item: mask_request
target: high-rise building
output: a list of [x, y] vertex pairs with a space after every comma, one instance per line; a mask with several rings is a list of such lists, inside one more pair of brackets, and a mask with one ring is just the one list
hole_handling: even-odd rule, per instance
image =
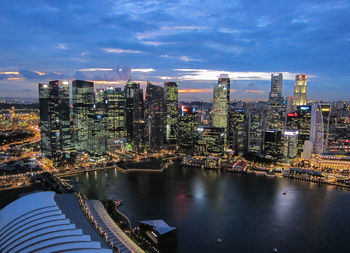
[[297, 106], [302, 105], [306, 105], [307, 101], [307, 75], [303, 75], [299, 74], [301, 75], [296, 75], [295, 81], [294, 92], [294, 98], [295, 96], [294, 104]]
[[41, 83], [39, 83], [39, 103], [40, 115], [40, 119], [41, 139], [41, 149], [42, 153], [45, 157], [49, 157], [51, 153], [50, 127], [49, 114], [49, 106], [50, 90], [49, 85]]
[[227, 131], [228, 123], [229, 105], [230, 101], [230, 79], [228, 75], [226, 74], [221, 74], [218, 80], [218, 85], [214, 88], [213, 93], [213, 103], [212, 122], [212, 126], [216, 127], [223, 128]]
[[281, 98], [282, 96], [282, 87], [283, 77], [282, 73], [278, 73], [280, 74], [271, 74], [271, 90], [269, 94], [269, 98], [270, 100], [276, 98]]
[[202, 155], [223, 154], [224, 152], [225, 134], [225, 130], [226, 129], [222, 128], [207, 126], [198, 126], [197, 129], [195, 145], [195, 149], [198, 154]]
[[261, 156], [263, 147], [264, 139], [264, 113], [260, 111], [256, 110], [252, 110], [249, 112], [248, 127], [248, 133], [247, 150], [248, 152], [257, 156]]
[[282, 87], [283, 77], [281, 73], [277, 75], [275, 74], [271, 75], [271, 90], [269, 98], [266, 119], [266, 128], [264, 142], [264, 153], [267, 158], [276, 160], [280, 158], [282, 153], [282, 146], [281, 137], [282, 137], [281, 133], [284, 131], [286, 122], [286, 103], [282, 96]]
[[128, 141], [136, 151], [141, 152], [143, 151], [145, 121], [144, 116], [144, 110], [143, 91], [138, 83], [128, 82], [125, 86], [124, 90], [125, 100], [125, 128]]
[[265, 131], [264, 148], [264, 154], [266, 158], [273, 160], [279, 160], [283, 158], [282, 151], [282, 132], [276, 129], [274, 130], [267, 130]]
[[159, 150], [163, 147], [164, 141], [164, 88], [159, 86], [154, 85], [149, 82], [148, 81], [146, 91], [145, 109], [146, 133], [146, 140], [147, 146], [149, 150]]
[[126, 135], [125, 126], [125, 108], [124, 103], [125, 105], [124, 92], [120, 88], [108, 87], [104, 90], [104, 101], [105, 111], [107, 118], [107, 136], [108, 148], [110, 151], [121, 147], [123, 139]]
[[96, 100], [96, 102], [93, 108], [93, 112], [92, 117], [93, 125], [91, 126], [91, 130], [89, 134], [89, 152], [91, 156], [99, 158], [108, 154], [107, 133], [107, 120], [108, 120], [106, 112], [105, 107], [103, 96], [104, 91], [100, 90], [98, 93], [99, 97]]
[[320, 103], [313, 103], [312, 106], [311, 119], [311, 123], [310, 140], [312, 141], [313, 145], [313, 153], [323, 153], [327, 151], [328, 145], [329, 126], [331, 106], [330, 104]]
[[72, 93], [73, 127], [73, 142], [76, 149], [80, 152], [88, 152], [92, 148], [88, 146], [90, 136], [89, 135], [90, 129], [93, 125], [93, 109], [95, 102], [95, 97], [94, 86], [93, 82], [84, 81], [80, 80], [74, 80], [72, 83]]
[[176, 145], [178, 141], [178, 84], [175, 82], [165, 82], [164, 85], [164, 90], [165, 112], [165, 143], [168, 145]]
[[193, 152], [194, 146], [194, 142], [196, 137], [196, 133], [197, 127], [199, 124], [199, 114], [196, 109], [195, 107], [191, 107], [183, 105], [181, 108], [179, 118], [179, 130], [178, 134], [179, 144], [179, 151], [188, 154], [192, 154]]
[[72, 141], [72, 127], [69, 102], [69, 81], [56, 80], [54, 81], [50, 81], [48, 85], [44, 84], [39, 84], [40, 117], [44, 122], [40, 124], [43, 135], [44, 135], [42, 149], [44, 156], [52, 160], [54, 166], [60, 166], [65, 162], [74, 160], [75, 150]]
[[305, 142], [309, 140], [310, 140], [311, 120], [311, 107], [310, 105], [306, 105], [304, 106], [297, 106], [298, 122], [299, 137], [298, 138], [298, 153], [299, 155], [304, 151], [305, 147]]
[[229, 116], [227, 139], [227, 146], [236, 152], [241, 152], [241, 153], [246, 151], [247, 127], [247, 122], [244, 110], [237, 109], [237, 110], [230, 111]]
[[286, 129], [283, 134], [284, 135], [283, 142], [283, 155], [284, 157], [287, 161], [295, 158], [298, 154], [298, 139], [299, 131], [296, 129]]

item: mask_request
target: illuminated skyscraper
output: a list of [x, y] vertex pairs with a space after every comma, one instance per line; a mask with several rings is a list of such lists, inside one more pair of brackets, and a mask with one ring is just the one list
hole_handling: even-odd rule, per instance
[[107, 140], [109, 152], [117, 148], [120, 148], [122, 139], [126, 136], [125, 127], [125, 109], [124, 92], [119, 88], [107, 87], [104, 91], [103, 97], [104, 99], [105, 111], [107, 118], [107, 136], [108, 140]]
[[224, 150], [225, 136], [225, 129], [223, 128], [214, 127], [206, 126], [198, 126], [197, 129], [195, 145], [196, 152], [201, 155], [222, 154], [223, 154]]
[[124, 90], [125, 100], [125, 127], [127, 139], [134, 149], [140, 152], [143, 150], [144, 134], [145, 121], [144, 120], [144, 110], [143, 91], [138, 83], [128, 82], [125, 86]]
[[49, 114], [49, 104], [50, 90], [49, 85], [41, 83], [39, 83], [39, 103], [40, 115], [40, 119], [41, 139], [41, 149], [42, 153], [45, 157], [49, 157], [51, 153], [50, 129]]
[[199, 114], [196, 109], [195, 107], [188, 107], [190, 106], [183, 105], [181, 108], [179, 118], [179, 130], [178, 134], [179, 144], [179, 151], [188, 154], [192, 154], [194, 147], [194, 142], [195, 140], [197, 127], [199, 123]]
[[178, 133], [178, 84], [175, 82], [165, 82], [164, 85], [164, 90], [165, 112], [165, 143], [173, 145], [173, 144], [177, 145]]
[[311, 120], [311, 125], [310, 140], [312, 141], [313, 145], [313, 153], [323, 153], [327, 151], [328, 145], [329, 126], [330, 116], [331, 107], [330, 104], [320, 103], [315, 103], [312, 105]]
[[248, 127], [248, 142], [247, 146], [248, 152], [253, 154], [259, 156], [261, 155], [263, 146], [264, 138], [264, 113], [260, 111], [254, 110], [253, 110], [249, 112]]
[[307, 75], [296, 75], [296, 77], [294, 89], [294, 98], [295, 96], [294, 104], [297, 106], [302, 105], [306, 105], [307, 101]]
[[95, 99], [94, 86], [93, 82], [84, 81], [80, 80], [74, 80], [72, 83], [72, 88], [73, 122], [73, 127], [74, 131], [73, 142], [78, 152], [88, 152], [90, 148], [88, 145], [89, 139], [89, 131], [93, 124], [93, 107], [95, 103]]
[[228, 75], [226, 74], [221, 74], [218, 80], [218, 85], [214, 88], [213, 93], [213, 105], [212, 122], [212, 126], [217, 127], [224, 128], [226, 133], [228, 125], [229, 106], [230, 100], [230, 80]]
[[271, 90], [269, 94], [269, 98], [270, 100], [274, 98], [278, 98], [282, 97], [282, 87], [283, 77], [282, 73], [278, 73], [280, 74], [271, 74]]
[[146, 91], [145, 109], [146, 129], [146, 140], [147, 146], [149, 150], [159, 150], [163, 147], [164, 141], [164, 98], [164, 88], [159, 86], [154, 85], [149, 82], [148, 81]]
[[298, 154], [300, 154], [304, 151], [305, 147], [305, 142], [309, 140], [310, 140], [311, 120], [311, 107], [310, 105], [306, 105], [304, 106], [297, 106], [298, 122], [299, 131], [298, 146]]
[[228, 133], [227, 140], [228, 147], [230, 147], [233, 151], [240, 152], [245, 152], [246, 150], [247, 125], [247, 122], [244, 110], [234, 110], [229, 113]]
[[75, 150], [72, 143], [72, 126], [70, 118], [69, 95], [69, 81], [57, 80], [54, 81], [50, 81], [48, 85], [44, 84], [39, 84], [40, 108], [40, 118], [44, 121], [41, 125], [41, 130], [45, 136], [43, 140], [45, 142], [42, 146], [44, 156], [52, 160], [53, 164], [57, 166], [64, 164], [64, 162], [74, 160]]
[[285, 128], [286, 118], [286, 103], [282, 96], [282, 87], [283, 77], [281, 73], [277, 75], [275, 74], [271, 74], [271, 90], [268, 103], [268, 108], [266, 118], [266, 128], [264, 142], [264, 153], [267, 158], [276, 160], [280, 158], [282, 153], [282, 140], [281, 142], [282, 134]]

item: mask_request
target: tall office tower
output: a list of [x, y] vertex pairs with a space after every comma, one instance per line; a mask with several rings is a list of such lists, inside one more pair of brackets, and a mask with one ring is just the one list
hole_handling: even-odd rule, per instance
[[286, 113], [293, 113], [295, 111], [294, 102], [294, 97], [288, 97], [286, 101]]
[[122, 139], [126, 136], [125, 127], [125, 119], [124, 92], [120, 88], [108, 87], [104, 90], [104, 101], [105, 111], [107, 118], [107, 143], [109, 151], [111, 151], [122, 147]]
[[46, 157], [49, 157], [51, 153], [50, 130], [49, 111], [49, 105], [50, 89], [48, 85], [47, 84], [39, 83], [39, 93], [40, 119], [41, 139], [41, 150], [42, 154]]
[[[266, 128], [264, 142], [264, 152], [267, 158], [277, 160], [281, 157], [282, 149], [282, 144], [281, 139], [277, 141], [277, 138], [282, 138], [281, 133], [284, 131], [286, 118], [286, 104], [282, 96], [282, 85], [283, 77], [281, 73], [277, 75], [275, 74], [271, 75], [271, 90], [268, 103], [268, 108], [266, 118]], [[274, 150], [268, 150], [272, 148]], [[277, 157], [272, 157], [275, 155]]]
[[224, 153], [225, 133], [225, 129], [223, 128], [214, 127], [206, 126], [198, 126], [197, 129], [195, 144], [195, 149], [197, 154], [203, 155], [222, 154]]
[[228, 75], [226, 74], [221, 74], [218, 80], [218, 85], [214, 88], [213, 93], [213, 105], [212, 122], [212, 126], [224, 128], [226, 133], [228, 125], [229, 104], [230, 102], [230, 80]]
[[144, 129], [145, 125], [144, 114], [143, 89], [140, 89], [140, 84], [131, 82], [128, 82], [125, 86], [124, 90], [125, 100], [125, 127], [127, 139], [132, 145], [134, 149], [139, 152], [143, 152], [144, 134]]
[[248, 152], [257, 156], [260, 156], [262, 153], [264, 138], [264, 113], [260, 111], [255, 110], [251, 110], [249, 113], [248, 126], [248, 135], [247, 148]]
[[293, 130], [299, 130], [299, 116], [298, 112], [295, 112], [291, 113], [287, 113], [286, 128], [286, 129]]
[[298, 138], [298, 153], [299, 155], [304, 151], [305, 147], [305, 142], [309, 140], [310, 140], [311, 119], [311, 106], [307, 105], [303, 106], [297, 106], [298, 122], [299, 137]]
[[165, 112], [165, 143], [168, 145], [175, 145], [177, 144], [178, 136], [178, 84], [175, 82], [165, 82], [164, 85], [164, 90]]
[[179, 129], [178, 133], [179, 145], [179, 151], [184, 153], [187, 154], [192, 154], [194, 149], [194, 142], [196, 137], [196, 133], [197, 127], [199, 124], [199, 114], [196, 109], [195, 107], [191, 107], [183, 105], [181, 107], [179, 119]]
[[228, 147], [230, 147], [233, 151], [237, 152], [241, 152], [241, 153], [246, 151], [246, 147], [247, 127], [247, 122], [244, 110], [234, 110], [229, 113], [227, 140]]
[[271, 74], [271, 90], [269, 94], [269, 98], [270, 100], [276, 98], [281, 98], [282, 96], [282, 87], [283, 77], [282, 73], [278, 73], [280, 74]]
[[297, 157], [298, 153], [298, 140], [299, 130], [295, 129], [287, 129], [284, 131], [283, 146], [283, 154], [284, 158], [288, 161], [293, 159]]
[[330, 104], [318, 103], [313, 103], [312, 106], [311, 119], [311, 123], [310, 140], [312, 141], [313, 145], [313, 153], [322, 153], [326, 152], [328, 145], [329, 124], [330, 118], [330, 112], [331, 108]]
[[265, 132], [264, 145], [264, 154], [266, 158], [273, 160], [279, 160], [283, 158], [282, 149], [282, 133], [280, 130], [274, 129], [276, 130], [266, 130]]
[[146, 91], [145, 109], [146, 127], [146, 139], [147, 145], [149, 150], [159, 150], [163, 147], [164, 141], [164, 88], [159, 86], [154, 85], [149, 82], [148, 81]]
[[295, 98], [294, 105], [298, 106], [301, 105], [306, 105], [307, 101], [307, 75], [303, 75], [299, 74], [301, 75], [296, 75], [294, 90], [294, 96]]
[[93, 124], [93, 107], [95, 103], [95, 99], [94, 86], [93, 82], [84, 81], [80, 80], [74, 80], [72, 83], [72, 95], [73, 117], [73, 143], [78, 152], [87, 152], [91, 149], [88, 144], [89, 142], [89, 133]]
[[285, 124], [286, 108], [286, 104], [282, 96], [282, 87], [283, 77], [281, 73], [279, 74], [272, 74], [271, 77], [271, 90], [269, 96], [267, 115], [266, 125], [266, 129], [268, 130], [272, 130], [276, 129], [282, 131], [284, 130]]
[[44, 84], [39, 84], [40, 108], [40, 115], [43, 120], [43, 124], [40, 124], [42, 128], [41, 130], [44, 135], [44, 142], [42, 147], [44, 156], [52, 160], [54, 166], [59, 166], [74, 159], [75, 150], [72, 144], [72, 126], [70, 118], [69, 95], [69, 81], [56, 80], [54, 81], [50, 81], [48, 87]]
[[[96, 102], [93, 108], [92, 121], [93, 123], [89, 132], [89, 152], [91, 156], [95, 157], [99, 157], [104, 156], [108, 154], [107, 135], [107, 119], [108, 121], [107, 115], [105, 112], [105, 108], [104, 101], [102, 96], [101, 96], [96, 99]], [[103, 95], [103, 90], [101, 90], [97, 93], [100, 95]]]

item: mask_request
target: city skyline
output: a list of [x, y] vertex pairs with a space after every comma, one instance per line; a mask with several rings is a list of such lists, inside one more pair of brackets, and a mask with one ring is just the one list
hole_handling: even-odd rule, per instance
[[135, 82], [142, 81], [141, 86], [145, 87], [147, 80], [159, 86], [166, 81], [174, 81], [179, 83], [179, 99], [209, 101], [218, 76], [227, 72], [231, 80], [231, 99], [267, 99], [270, 86], [270, 77], [272, 73], [283, 73], [283, 97], [293, 96], [295, 74], [308, 74], [308, 99], [323, 99], [327, 100], [350, 99], [346, 89], [350, 79], [348, 72], [349, 67], [350, 32], [345, 22], [350, 10], [350, 4], [346, 1], [317, 1], [285, 3], [279, 4], [271, 1], [256, 3], [237, 1], [209, 1], [199, 4], [195, 1], [168, 2], [152, 1], [92, 1], [82, 6], [77, 0], [67, 3], [39, 1], [33, 2], [20, 1], [3, 7], [3, 15], [0, 44], [3, 58], [0, 64], [0, 96], [10, 96], [37, 97], [37, 83], [60, 79], [78, 79], [94, 81], [120, 81], [120, 88], [130, 76]]

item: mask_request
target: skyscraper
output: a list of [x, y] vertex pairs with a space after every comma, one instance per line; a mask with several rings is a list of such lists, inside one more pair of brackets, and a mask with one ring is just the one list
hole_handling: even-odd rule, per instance
[[194, 144], [197, 127], [199, 123], [199, 114], [196, 109], [195, 107], [191, 107], [186, 105], [182, 105], [181, 108], [179, 118], [179, 130], [178, 134], [179, 144], [179, 151], [188, 154], [192, 154], [194, 148]]
[[303, 106], [297, 106], [298, 122], [299, 137], [298, 138], [298, 154], [300, 154], [304, 151], [305, 147], [305, 142], [310, 140], [311, 120], [311, 107], [310, 105], [307, 105]]
[[284, 131], [286, 120], [286, 104], [282, 96], [282, 87], [283, 77], [281, 73], [279, 74], [271, 74], [271, 89], [268, 104], [266, 119], [266, 128], [264, 142], [264, 153], [267, 158], [276, 160], [280, 158], [282, 153], [282, 141], [281, 143], [282, 134], [280, 134]]
[[164, 90], [165, 112], [165, 143], [169, 145], [169, 144], [172, 145], [177, 144], [178, 136], [178, 84], [175, 82], [165, 82], [164, 85]]
[[44, 134], [42, 149], [44, 156], [52, 160], [53, 164], [56, 166], [60, 166], [66, 161], [70, 161], [74, 160], [75, 150], [72, 143], [72, 126], [70, 117], [69, 96], [69, 81], [56, 80], [54, 81], [50, 81], [48, 85], [44, 84], [39, 84], [40, 117], [44, 122], [40, 124], [42, 133]]
[[294, 92], [294, 98], [295, 96], [294, 104], [297, 106], [302, 105], [306, 105], [307, 101], [307, 75], [305, 75], [299, 74], [301, 75], [296, 75], [295, 81]]
[[145, 109], [146, 133], [146, 140], [147, 146], [149, 150], [159, 150], [163, 147], [164, 141], [164, 88], [159, 86], [154, 85], [148, 81], [146, 91]]
[[201, 155], [223, 154], [224, 152], [225, 134], [225, 130], [226, 129], [222, 128], [207, 126], [198, 126], [197, 129], [195, 144], [195, 148], [197, 153]]
[[282, 73], [277, 74], [275, 73], [276, 74], [271, 74], [271, 90], [269, 94], [269, 98], [270, 100], [274, 98], [278, 98], [282, 97], [282, 87], [283, 77]]
[[259, 156], [261, 155], [263, 146], [264, 138], [264, 113], [260, 111], [256, 110], [252, 110], [249, 112], [248, 127], [248, 139], [247, 148], [248, 152], [253, 154]]
[[212, 126], [216, 127], [223, 128], [227, 131], [228, 123], [229, 105], [230, 101], [230, 79], [228, 75], [226, 74], [221, 74], [218, 80], [218, 85], [214, 88], [213, 93], [213, 105], [212, 122]]
[[121, 147], [122, 139], [126, 136], [125, 127], [125, 109], [124, 92], [120, 88], [108, 87], [104, 90], [103, 96], [104, 100], [105, 111], [107, 118], [107, 136], [108, 140], [107, 140], [109, 152], [110, 151]]
[[89, 135], [90, 129], [93, 125], [93, 107], [95, 103], [95, 99], [94, 86], [93, 82], [84, 81], [80, 80], [74, 80], [72, 83], [72, 89], [73, 123], [73, 142], [76, 149], [80, 152], [87, 152], [91, 149], [88, 145], [89, 141]]
[[125, 100], [125, 128], [128, 142], [132, 144], [132, 146], [135, 150], [139, 152], [143, 151], [144, 133], [145, 122], [144, 119], [144, 110], [143, 91], [138, 83], [128, 82], [125, 86], [124, 90]]
[[230, 148], [234, 151], [239, 152], [245, 152], [246, 150], [247, 125], [247, 122], [244, 110], [232, 110], [234, 111], [230, 111], [229, 115], [228, 124], [227, 143]]
[[40, 124], [39, 124], [41, 131], [41, 150], [42, 154], [46, 157], [49, 157], [51, 154], [50, 126], [49, 115], [49, 105], [50, 89], [48, 85], [47, 84], [39, 83], [39, 98], [40, 120]]
[[331, 108], [330, 104], [320, 103], [314, 103], [313, 105], [312, 103], [311, 119], [311, 123], [310, 140], [312, 141], [313, 145], [313, 153], [323, 153], [327, 151], [328, 145], [329, 126], [330, 116], [330, 112]]

